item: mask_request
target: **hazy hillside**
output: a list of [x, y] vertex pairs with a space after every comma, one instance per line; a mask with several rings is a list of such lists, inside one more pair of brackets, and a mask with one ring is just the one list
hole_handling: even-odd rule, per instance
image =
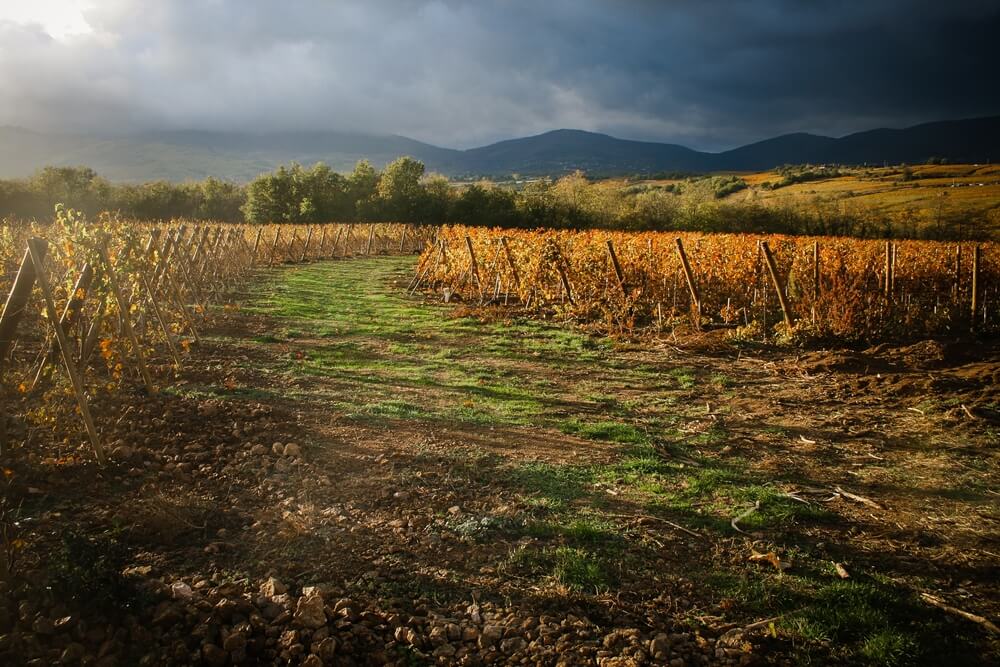
[[118, 137], [96, 137], [45, 134], [19, 128], [0, 128], [0, 178], [22, 177], [45, 165], [88, 165], [113, 181], [173, 180], [200, 179], [211, 175], [243, 182], [290, 160], [306, 164], [322, 161], [341, 171], [350, 170], [359, 159], [368, 159], [379, 167], [402, 154], [421, 159], [430, 170], [456, 176], [560, 175], [580, 168], [595, 177], [663, 172], [758, 171], [784, 164], [820, 163], [867, 164], [923, 163], [928, 157], [944, 157], [953, 162], [977, 163], [1000, 159], [1000, 117], [930, 123], [900, 130], [878, 129], [835, 138], [799, 133], [780, 136], [719, 153], [705, 153], [674, 144], [632, 141], [580, 130], [558, 130], [462, 151], [434, 146], [401, 136], [332, 132], [290, 132], [262, 134], [189, 131], [161, 132]]

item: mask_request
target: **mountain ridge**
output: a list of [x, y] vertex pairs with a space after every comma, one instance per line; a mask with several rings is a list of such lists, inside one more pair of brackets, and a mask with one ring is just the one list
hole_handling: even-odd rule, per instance
[[244, 182], [281, 164], [295, 161], [305, 164], [323, 161], [338, 171], [349, 171], [358, 160], [367, 159], [379, 166], [403, 154], [422, 160], [429, 170], [456, 177], [556, 176], [579, 169], [594, 177], [671, 172], [760, 171], [785, 164], [822, 163], [855, 164], [914, 163], [937, 157], [956, 162], [985, 162], [1000, 157], [1000, 115], [970, 119], [937, 121], [900, 129], [880, 128], [853, 133], [837, 138], [802, 132], [780, 135], [716, 153], [695, 150], [678, 144], [620, 139], [607, 134], [566, 128], [462, 150], [442, 147], [403, 136], [331, 131], [293, 131], [265, 133], [194, 130], [169, 130], [114, 136], [44, 133], [21, 127], [0, 126], [0, 178], [23, 177], [44, 166], [89, 166], [112, 181], [189, 180], [211, 176]]

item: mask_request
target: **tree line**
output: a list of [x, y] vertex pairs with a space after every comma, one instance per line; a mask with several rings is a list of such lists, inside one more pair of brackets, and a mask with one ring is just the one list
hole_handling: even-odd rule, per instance
[[516, 228], [556, 228], [806, 234], [870, 237], [951, 238], [983, 235], [967, 223], [939, 219], [932, 226], [911, 215], [887, 216], [845, 207], [841, 202], [816, 200], [805, 206], [764, 205], [748, 197], [738, 201], [724, 197], [748, 187], [739, 177], [691, 177], [668, 184], [634, 183], [618, 180], [591, 181], [581, 171], [556, 179], [545, 178], [505, 185], [487, 182], [457, 184], [440, 175], [427, 174], [421, 161], [402, 156], [379, 170], [366, 161], [359, 162], [351, 173], [341, 174], [320, 162], [308, 168], [294, 163], [258, 177], [244, 185], [212, 178], [181, 184], [159, 181], [135, 184], [112, 184], [87, 167], [46, 167], [27, 179], [0, 180], [0, 216], [49, 221], [58, 202], [92, 215], [109, 210], [125, 217], [148, 220], [180, 218], [234, 222], [313, 223], [331, 221], [391, 221], [424, 224], [456, 224]]

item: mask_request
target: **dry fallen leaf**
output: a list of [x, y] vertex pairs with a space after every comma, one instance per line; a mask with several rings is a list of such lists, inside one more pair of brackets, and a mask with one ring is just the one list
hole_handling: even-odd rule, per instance
[[753, 549], [749, 558], [750, 562], [767, 562], [774, 566], [779, 572], [783, 572], [791, 567], [791, 563], [782, 560], [773, 550], [766, 553], [760, 553]]

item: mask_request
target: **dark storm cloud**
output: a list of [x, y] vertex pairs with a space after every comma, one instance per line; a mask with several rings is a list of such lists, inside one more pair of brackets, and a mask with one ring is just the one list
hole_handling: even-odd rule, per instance
[[621, 136], [686, 143], [705, 148], [721, 148], [783, 132], [802, 130], [836, 134], [877, 126], [901, 126], [927, 120], [1000, 113], [1000, 92], [994, 42], [1000, 31], [1000, 6], [995, 2], [910, 0], [845, 2], [774, 0], [767, 2], [548, 1], [467, 2], [458, 0], [337, 2], [105, 0], [84, 14], [94, 33], [58, 41], [34, 27], [0, 23], [0, 123], [47, 129], [115, 131], [175, 128], [232, 129], [350, 129], [403, 134], [449, 146], [463, 146], [560, 127], [607, 131]]

